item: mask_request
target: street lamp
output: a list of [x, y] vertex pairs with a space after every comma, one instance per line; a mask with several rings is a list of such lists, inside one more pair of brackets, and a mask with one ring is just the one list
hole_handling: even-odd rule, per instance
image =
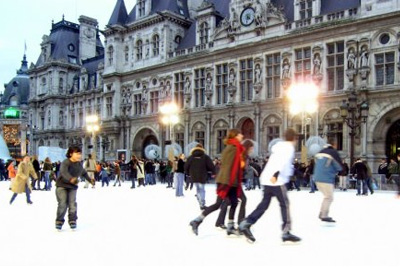
[[368, 102], [364, 101], [360, 103], [357, 103], [357, 96], [354, 89], [350, 94], [347, 100], [343, 100], [342, 104], [340, 107], [341, 112], [341, 116], [343, 120], [347, 125], [350, 129], [349, 136], [350, 134], [350, 166], [352, 166], [354, 162], [354, 140], [356, 133], [356, 129], [360, 127], [362, 123], [366, 123], [368, 116], [369, 109]]
[[[305, 125], [306, 113], [311, 114], [315, 113], [318, 109], [318, 96], [319, 92], [318, 88], [315, 84], [311, 83], [298, 83], [293, 85], [288, 89], [287, 96], [289, 101], [289, 105], [290, 113], [295, 115], [301, 113], [301, 136], [303, 137], [302, 142], [302, 149], [301, 147], [302, 155], [302, 162], [306, 161], [305, 140]], [[307, 118], [307, 122], [310, 122], [310, 118]]]
[[85, 120], [86, 122], [86, 129], [88, 133], [91, 133], [92, 140], [91, 141], [91, 147], [93, 148], [94, 152], [95, 153], [92, 153], [93, 158], [96, 159], [97, 154], [96, 139], [96, 134], [100, 129], [99, 121], [99, 117], [96, 115], [88, 115]]
[[[170, 150], [174, 148], [172, 148], [173, 134], [173, 125], [179, 122], [179, 118], [178, 115], [179, 109], [177, 105], [173, 102], [166, 102], [164, 105], [160, 106], [160, 113], [162, 114], [161, 121], [165, 126], [169, 126], [167, 127], [166, 140], [167, 138], [166, 143], [169, 142], [170, 144]], [[168, 151], [168, 153], [169, 157], [173, 156], [173, 151]]]

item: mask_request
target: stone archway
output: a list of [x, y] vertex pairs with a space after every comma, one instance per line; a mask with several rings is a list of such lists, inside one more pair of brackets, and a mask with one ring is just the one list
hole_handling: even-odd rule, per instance
[[241, 126], [241, 131], [244, 137], [244, 139], [249, 139], [254, 140], [255, 136], [255, 126], [253, 120], [252, 120], [249, 118], [248, 118], [244, 120]]
[[394, 158], [396, 158], [396, 156], [400, 151], [400, 119], [399, 119], [392, 124], [389, 129], [386, 136], [386, 155], [389, 159]]
[[145, 158], [145, 150], [146, 146], [151, 144], [158, 145], [159, 145], [159, 141], [155, 132], [151, 129], [147, 128], [143, 128], [137, 132], [133, 140], [132, 151], [132, 155], [136, 155], [136, 156], [141, 158]]

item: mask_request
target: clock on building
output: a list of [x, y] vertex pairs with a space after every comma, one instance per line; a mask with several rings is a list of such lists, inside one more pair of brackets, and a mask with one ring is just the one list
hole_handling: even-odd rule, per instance
[[242, 11], [240, 18], [241, 24], [244, 26], [249, 26], [254, 22], [255, 16], [255, 10], [249, 6]]

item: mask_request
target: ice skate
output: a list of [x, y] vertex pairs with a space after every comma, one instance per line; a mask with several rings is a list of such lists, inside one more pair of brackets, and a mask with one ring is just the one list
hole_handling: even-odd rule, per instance
[[194, 220], [190, 222], [190, 226], [192, 227], [192, 230], [195, 235], [198, 235], [198, 228], [201, 223], [201, 221]]
[[326, 217], [325, 218], [321, 218], [320, 217], [321, 221], [327, 222], [333, 223], [337, 222], [330, 217]]
[[76, 230], [77, 226], [76, 222], [74, 221], [73, 221], [69, 222], [69, 223], [71, 230]]
[[301, 241], [301, 238], [298, 237], [294, 235], [289, 232], [282, 234], [282, 241], [285, 242], [291, 242], [295, 243]]
[[56, 230], [59, 232], [61, 232], [63, 224], [64, 223], [60, 222], [57, 221], [55, 225]]
[[251, 224], [249, 223], [245, 220], [244, 220], [240, 223], [239, 227], [239, 231], [243, 233], [249, 242], [254, 243], [256, 239], [255, 238], [251, 232], [250, 230]]
[[228, 236], [232, 235], [236, 235], [237, 237], [238, 233], [238, 230], [234, 227], [234, 223], [233, 222], [229, 222], [228, 225], [227, 229], [225, 230], [227, 230], [227, 234]]

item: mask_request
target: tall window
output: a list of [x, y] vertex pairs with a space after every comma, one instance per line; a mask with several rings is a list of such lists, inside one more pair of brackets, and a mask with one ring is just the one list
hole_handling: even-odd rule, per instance
[[152, 39], [153, 47], [153, 54], [154, 56], [158, 56], [160, 52], [159, 47], [160, 49], [160, 43], [159, 34], [158, 36], [157, 34], [153, 36], [153, 41]]
[[195, 141], [199, 143], [204, 147], [205, 143], [205, 132], [203, 131], [199, 131], [195, 132]]
[[180, 73], [176, 73], [175, 76], [175, 81], [174, 86], [175, 84], [174, 93], [174, 100], [176, 104], [177, 104], [179, 108], [183, 108], [184, 104], [184, 73], [182, 72]]
[[207, 22], [203, 22], [200, 26], [200, 44], [204, 44], [208, 43], [209, 37], [209, 27]]
[[267, 129], [267, 142], [269, 143], [273, 140], [280, 137], [280, 127], [278, 126], [268, 126]]
[[375, 57], [376, 65], [375, 63], [376, 81], [376, 85], [382, 85], [393, 84], [394, 82], [395, 65], [394, 60], [395, 62], [395, 56], [394, 52], [388, 52], [386, 53], [376, 54]]
[[129, 61], [129, 48], [127, 45], [125, 48], [125, 52], [124, 50], [125, 54], [125, 63], [128, 63]]
[[180, 132], [176, 132], [178, 133], [175, 133], [175, 142], [179, 145], [180, 145], [183, 150], [184, 146], [184, 133]]
[[113, 46], [110, 46], [108, 49], [108, 59], [109, 65], [112, 65], [113, 63], [113, 57], [114, 51]]
[[64, 112], [63, 111], [59, 111], [59, 126], [64, 126]]
[[151, 113], [156, 113], [158, 112], [159, 100], [159, 92], [157, 91], [152, 91], [154, 92], [150, 92], [150, 107]]
[[343, 150], [343, 123], [341, 122], [337, 122], [339, 123], [329, 123], [327, 124], [328, 128], [328, 137], [333, 138], [336, 142], [336, 149], [339, 150]]
[[205, 70], [206, 69], [203, 68], [195, 70], [195, 86], [194, 90], [195, 94], [195, 107], [201, 107], [205, 105], [205, 93], [204, 95], [205, 89]]
[[134, 95], [134, 115], [138, 115], [142, 114], [142, 94], [138, 94]]
[[227, 130], [225, 129], [221, 130], [217, 130], [217, 154], [221, 154], [225, 146], [224, 142], [223, 141], [227, 135]]
[[252, 100], [253, 96], [253, 59], [247, 59], [245, 60], [241, 60], [240, 63], [240, 98], [241, 102], [250, 101]]
[[49, 109], [48, 114], [48, 126], [47, 124], [48, 128], [51, 128], [51, 112]]
[[59, 93], [62, 93], [64, 89], [64, 79], [63, 78], [59, 78]]
[[47, 91], [47, 82], [45, 77], [44, 76], [41, 80], [41, 89], [40, 93], [43, 94], [45, 94]]
[[300, 19], [302, 20], [307, 19], [312, 17], [312, 0], [304, 0], [300, 2], [300, 7], [299, 12], [300, 10]]
[[272, 98], [281, 96], [280, 95], [280, 61], [281, 63], [280, 53], [276, 53], [276, 54], [267, 55], [266, 77], [267, 85], [267, 98]]
[[295, 51], [295, 59], [296, 57], [295, 64], [295, 81], [298, 82], [306, 82], [310, 80], [311, 68], [311, 48], [309, 47], [305, 47], [307, 48], [297, 49]]
[[145, 15], [145, 4], [146, 0], [139, 0], [137, 1], [139, 17], [141, 17]]
[[136, 56], [137, 60], [142, 60], [143, 56], [143, 44], [142, 40], [138, 40], [136, 43]]
[[226, 104], [228, 101], [228, 64], [222, 64], [216, 66], [217, 73], [216, 76], [216, 90], [217, 104]]
[[112, 97], [107, 97], [106, 100], [106, 117], [112, 117]]
[[344, 86], [344, 41], [327, 44], [327, 67], [328, 87], [328, 91], [343, 90]]

